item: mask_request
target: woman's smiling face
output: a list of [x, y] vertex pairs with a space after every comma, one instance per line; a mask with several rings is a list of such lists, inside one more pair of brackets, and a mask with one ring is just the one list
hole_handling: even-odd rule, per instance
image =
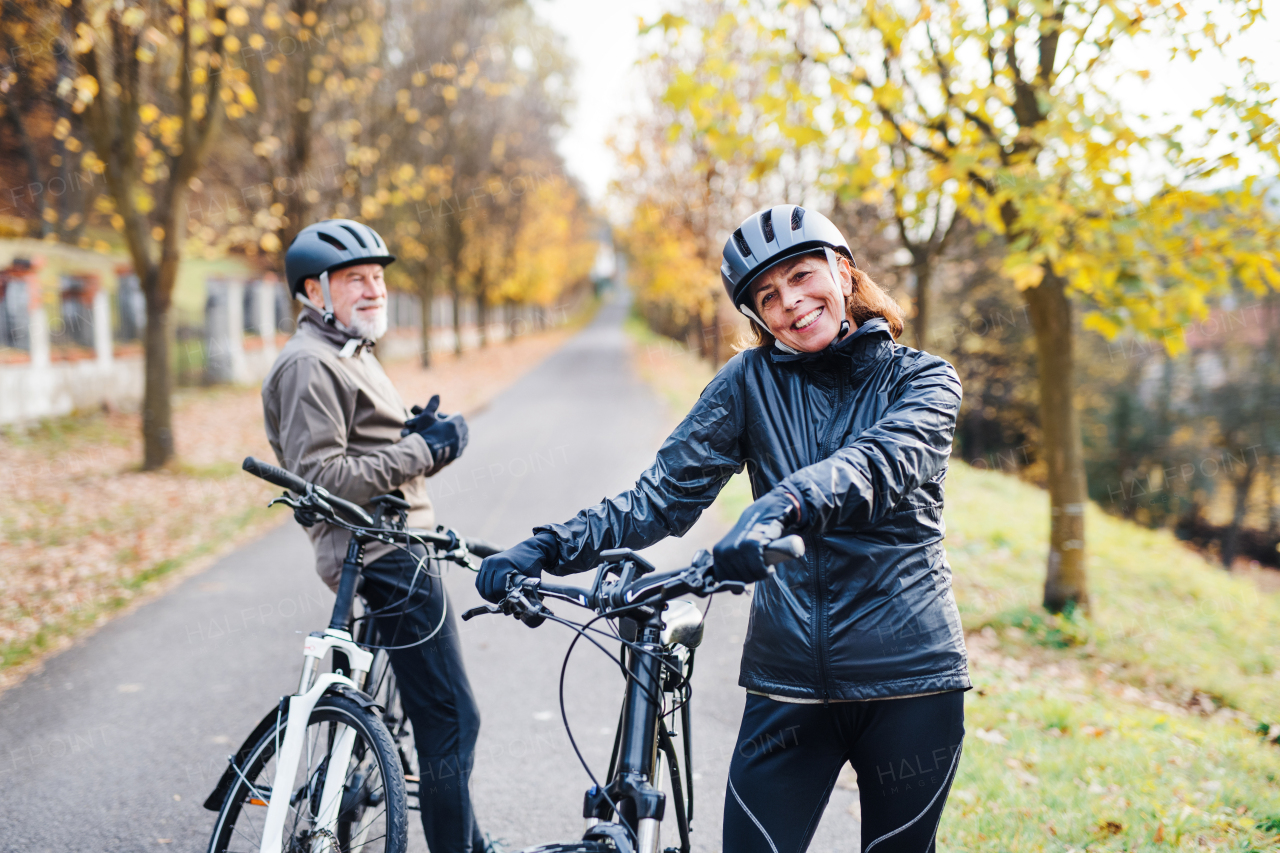
[[757, 314], [771, 333], [783, 344], [800, 352], [815, 352], [824, 349], [835, 339], [846, 316], [844, 297], [852, 293], [852, 278], [845, 258], [839, 257], [840, 284], [833, 281], [825, 256], [820, 253], [783, 262], [766, 271], [751, 285], [752, 297]]

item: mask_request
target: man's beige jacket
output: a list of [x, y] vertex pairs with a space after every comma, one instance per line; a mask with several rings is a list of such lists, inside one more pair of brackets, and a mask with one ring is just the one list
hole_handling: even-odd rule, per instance
[[[410, 504], [408, 526], [429, 529], [435, 521], [424, 478], [434, 464], [426, 442], [416, 432], [402, 438], [400, 432], [410, 413], [374, 355], [338, 328], [326, 325], [313, 310], [304, 307], [297, 331], [281, 352], [263, 384], [262, 392], [267, 436], [281, 466], [337, 495], [368, 508], [372, 497], [399, 489]], [[350, 535], [346, 531], [321, 523], [307, 530], [315, 550], [317, 573], [332, 588], [336, 588]], [[394, 550], [390, 545], [372, 544], [365, 549], [366, 565]]]

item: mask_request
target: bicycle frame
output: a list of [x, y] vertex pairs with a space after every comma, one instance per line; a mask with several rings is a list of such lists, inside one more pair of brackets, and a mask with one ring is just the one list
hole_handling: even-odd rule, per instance
[[[261, 721], [237, 753], [229, 757], [229, 764], [204, 807], [217, 812], [225, 806], [225, 798], [236, 789], [237, 777], [245, 781], [240, 761], [265, 733], [278, 725], [281, 712], [287, 712], [282, 741], [277, 741], [275, 774], [265, 804], [267, 809], [258, 853], [285, 853], [283, 835], [312, 712], [324, 696], [339, 693], [370, 711], [376, 703], [363, 689], [376, 656], [353, 640], [350, 630], [353, 607], [364, 566], [364, 549], [368, 542], [419, 544], [430, 549], [433, 558], [455, 562], [473, 569], [470, 553], [483, 557], [498, 552], [498, 547], [474, 540], [469, 544], [451, 530], [413, 530], [406, 527], [408, 503], [396, 493], [377, 496], [371, 500], [376, 509], [372, 517], [363, 509], [283, 469], [249, 457], [243, 463], [244, 470], [290, 491], [272, 500], [267, 506], [283, 503], [293, 509], [296, 521], [307, 527], [321, 521], [351, 532], [328, 629], [308, 635], [303, 646], [304, 663], [296, 692], [282, 698], [276, 709]], [[334, 838], [343, 799], [347, 767], [353, 756], [357, 731], [345, 725], [333, 741], [324, 760], [324, 779], [313, 820], [314, 838]], [[319, 673], [321, 660], [332, 654], [338, 672]]]
[[[692, 661], [703, 634], [702, 612], [690, 602], [673, 599], [633, 608], [626, 607], [627, 590], [643, 576], [674, 579], [675, 573], [652, 575], [656, 568], [629, 549], [607, 550], [590, 592], [533, 581], [528, 588], [535, 601], [538, 594], [546, 594], [585, 606], [622, 607], [625, 611], [621, 624], [628, 651], [623, 654], [627, 683], [606, 786], [593, 785], [584, 795], [585, 841], [609, 841], [622, 853], [657, 853], [667, 798], [659, 786], [659, 750], [667, 758], [682, 853], [690, 850], [689, 823], [692, 809], [691, 720], [687, 698], [682, 704], [681, 733], [684, 738], [685, 765], [683, 774], [664, 720], [661, 696], [684, 688], [692, 672]], [[491, 608], [480, 608], [463, 615], [465, 619]], [[537, 604], [529, 613], [537, 620]]]
[[[621, 853], [657, 853], [667, 797], [657, 785], [659, 750], [668, 761], [680, 838], [679, 853], [689, 853], [693, 796], [688, 682], [692, 674], [693, 657], [703, 633], [703, 612], [678, 596], [689, 594], [703, 597], [722, 592], [743, 593], [745, 582], [715, 579], [711, 554], [700, 550], [689, 567], [662, 573], [629, 548], [605, 550], [591, 590], [555, 585], [516, 573], [508, 575], [506, 596], [498, 603], [483, 605], [461, 614], [464, 621], [486, 613], [513, 616], [533, 628], [552, 618], [579, 629], [579, 638], [590, 629], [555, 617], [541, 602], [544, 594], [594, 611], [598, 618], [620, 618], [625, 631], [623, 665], [628, 680], [606, 786], [593, 785], [585, 795], [584, 811], [587, 827], [581, 849], [611, 849]], [[661, 695], [684, 689], [685, 702], [681, 703], [688, 799], [682, 797], [683, 780], [671, 733], [666, 729]], [[804, 542], [793, 534], [768, 543], [762, 551], [766, 567], [804, 556]], [[569, 850], [567, 846], [540, 846], [529, 851]]]
[[[283, 853], [283, 833], [293, 786], [311, 713], [320, 698], [336, 688], [358, 696], [373, 704], [360, 687], [373, 662], [373, 654], [357, 645], [347, 630], [354, 602], [355, 591], [363, 565], [365, 535], [353, 532], [343, 564], [338, 592], [328, 630], [309, 635], [304, 642], [304, 664], [297, 692], [289, 697], [285, 736], [280, 749], [259, 853]], [[345, 768], [350, 761], [355, 735], [354, 729], [346, 728], [329, 753], [329, 770], [326, 774], [316, 821], [317, 832], [333, 834], [338, 817], [346, 774], [332, 772], [334, 767]], [[320, 663], [330, 652], [346, 656], [350, 672], [319, 673]]]
[[[687, 677], [696, 642], [685, 646], [692, 639], [687, 628], [693, 622], [686, 611], [664, 622], [666, 610], [682, 611], [681, 603], [696, 614], [697, 637], [700, 641], [701, 613], [690, 604], [674, 601], [636, 621], [635, 640], [625, 659], [629, 673], [608, 784], [602, 789], [594, 786], [585, 795], [586, 837], [616, 837], [607, 826], [615, 804], [620, 812], [616, 817], [635, 835], [636, 853], [657, 853], [667, 796], [660, 788], [658, 753], [665, 734], [668, 744], [671, 734], [666, 731], [657, 697], [677, 687], [668, 681], [672, 665], [678, 665], [682, 679]], [[681, 769], [672, 749], [667, 755], [683, 852], [689, 849], [686, 804], [681, 798]], [[685, 774], [692, 794], [692, 779], [687, 763], [691, 735], [686, 700], [682, 722], [686, 759]], [[675, 637], [678, 628], [686, 628], [684, 637]]]

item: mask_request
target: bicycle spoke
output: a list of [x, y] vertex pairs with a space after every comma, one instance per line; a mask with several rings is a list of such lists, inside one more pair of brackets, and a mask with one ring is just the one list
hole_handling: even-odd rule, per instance
[[[250, 798], [266, 802], [273, 795], [288, 800], [281, 842], [284, 853], [325, 849], [347, 853], [385, 853], [387, 849], [402, 850], [403, 834], [391, 832], [393, 826], [400, 827], [405, 808], [403, 789], [389, 790], [388, 774], [402, 772], [394, 742], [370, 727], [382, 725], [380, 719], [339, 698], [327, 698], [315, 710], [301, 737], [303, 747], [296, 766], [285, 773], [278, 792], [272, 791], [280, 757], [270, 751], [277, 733], [269, 734], [246, 767], [219, 826], [218, 849], [226, 853], [258, 853], [266, 826], [266, 808], [249, 804]], [[339, 763], [333, 751], [346, 743], [347, 761]], [[326, 783], [335, 800], [322, 811]]]

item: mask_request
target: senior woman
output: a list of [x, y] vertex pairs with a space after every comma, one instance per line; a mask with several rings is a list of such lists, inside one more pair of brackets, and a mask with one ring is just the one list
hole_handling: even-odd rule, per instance
[[[502, 598], [511, 573], [563, 575], [590, 569], [606, 548], [641, 548], [687, 531], [732, 475], [746, 467], [756, 499], [713, 551], [716, 577], [756, 583], [738, 682], [748, 693], [725, 798], [723, 849], [728, 853], [780, 853], [807, 849], [841, 768], [849, 762], [859, 779], [863, 851], [930, 851], [964, 741], [963, 692], [970, 687], [965, 647], [943, 544], [943, 485], [962, 391], [955, 370], [943, 359], [895, 343], [902, 330], [902, 311], [856, 264], [844, 236], [818, 212], [781, 204], [749, 217], [725, 244], [721, 278], [735, 306], [751, 319], [756, 345], [737, 354], [719, 372], [631, 490], [583, 511], [567, 522], [535, 528], [533, 538], [484, 561], [476, 586], [491, 602]], [[807, 554], [767, 573], [764, 544], [790, 531], [803, 535]]]

